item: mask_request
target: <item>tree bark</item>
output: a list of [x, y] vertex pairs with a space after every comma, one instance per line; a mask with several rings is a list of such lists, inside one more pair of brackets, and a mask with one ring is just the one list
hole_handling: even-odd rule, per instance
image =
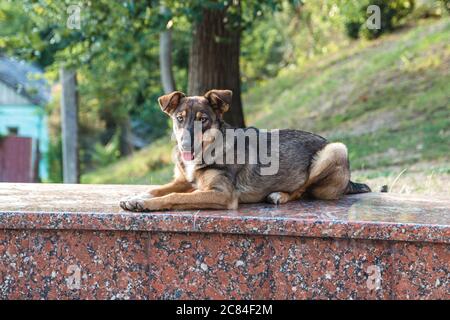
[[63, 179], [64, 183], [79, 183], [80, 179], [79, 169], [78, 126], [78, 96], [77, 87], [76, 72], [72, 70], [67, 70], [61, 67], [60, 72], [60, 79], [62, 87], [61, 106], [61, 120], [62, 138], [63, 160]]
[[231, 125], [237, 127], [245, 127], [244, 118], [242, 107], [240, 72], [239, 62], [240, 50], [240, 26], [233, 28], [224, 22], [226, 15], [226, 10], [208, 9], [203, 9], [202, 19], [195, 24], [193, 32], [193, 37], [190, 50], [189, 67], [188, 90], [188, 95], [202, 95], [212, 89], [228, 89], [233, 91], [233, 96], [231, 108], [224, 116], [225, 121]]
[[[175, 91], [176, 86], [172, 70], [172, 31], [170, 27], [168, 27], [160, 34], [160, 38], [159, 57], [160, 67], [161, 81], [163, 88], [165, 94]], [[168, 11], [166, 7], [161, 7], [160, 11], [164, 14], [164, 13]]]

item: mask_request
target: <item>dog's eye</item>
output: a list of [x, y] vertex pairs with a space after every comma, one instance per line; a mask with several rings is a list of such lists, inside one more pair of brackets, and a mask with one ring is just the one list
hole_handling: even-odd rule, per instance
[[202, 123], [206, 123], [208, 120], [209, 119], [205, 116], [203, 116], [202, 118], [201, 116], [201, 121]]
[[183, 122], [184, 118], [181, 116], [177, 116], [176, 118], [178, 122], [181, 122], [179, 123]]

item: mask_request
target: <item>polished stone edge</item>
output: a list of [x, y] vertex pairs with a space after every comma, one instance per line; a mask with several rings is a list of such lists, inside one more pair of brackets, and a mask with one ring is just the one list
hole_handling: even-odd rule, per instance
[[22, 212], [0, 212], [0, 229], [33, 230], [87, 230], [112, 231], [182, 232], [213, 233], [255, 235], [269, 235], [303, 237], [338, 238], [419, 242], [450, 243], [450, 225], [442, 225], [403, 223], [306, 219], [296, 218], [238, 216], [233, 217], [212, 215], [208, 213], [126, 213], [100, 213]]

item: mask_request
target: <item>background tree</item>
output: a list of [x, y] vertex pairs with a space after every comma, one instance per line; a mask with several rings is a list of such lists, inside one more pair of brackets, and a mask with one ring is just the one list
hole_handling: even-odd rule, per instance
[[183, 2], [167, 1], [166, 5], [172, 9], [173, 15], [187, 17], [192, 24], [191, 40], [189, 57], [188, 95], [201, 95], [212, 88], [229, 89], [233, 91], [232, 108], [225, 115], [225, 120], [235, 126], [245, 126], [244, 115], [241, 96], [241, 84], [240, 61], [242, 33], [250, 29], [254, 21], [266, 14], [269, 15], [281, 9], [282, 0], [252, 0], [241, 2], [240, 0], [226, 1], [213, 0], [205, 1], [188, 0]]
[[[159, 57], [160, 67], [161, 81], [163, 89], [166, 94], [172, 92], [176, 90], [176, 86], [172, 68], [172, 24], [173, 24], [172, 20], [169, 20], [166, 25], [166, 29], [161, 32], [160, 37], [160, 46]], [[165, 16], [169, 16], [169, 11], [167, 7], [162, 6], [160, 10], [161, 14]]]
[[[241, 86], [239, 61], [240, 53], [241, 29], [240, 17], [241, 6], [240, 1], [235, 1], [228, 5], [223, 5], [211, 8], [207, 7], [201, 8], [201, 15], [198, 20], [194, 22], [190, 52], [188, 87], [188, 95], [201, 95], [213, 88], [224, 89], [228, 89], [233, 91], [232, 107], [225, 115], [225, 121], [234, 126], [239, 127], [245, 127], [242, 105], [241, 94]], [[227, 15], [228, 10], [233, 11], [233, 15]]]
[[61, 118], [62, 138], [63, 160], [63, 181], [66, 183], [79, 183], [80, 179], [79, 164], [78, 131], [78, 98], [77, 87], [76, 72], [72, 70], [67, 70], [61, 67], [60, 72], [60, 77], [62, 89], [61, 102]]

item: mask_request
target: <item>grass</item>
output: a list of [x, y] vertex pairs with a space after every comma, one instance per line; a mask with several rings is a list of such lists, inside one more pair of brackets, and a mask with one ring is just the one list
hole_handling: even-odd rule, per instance
[[[396, 180], [393, 191], [406, 193], [415, 192], [449, 195], [450, 178], [450, 19], [442, 19], [393, 34], [371, 42], [359, 41], [331, 56], [318, 58], [306, 67], [282, 72], [278, 76], [250, 89], [243, 97], [247, 124], [263, 128], [293, 128], [316, 132], [334, 141], [341, 141], [348, 145], [354, 179], [367, 181], [375, 189], [384, 184], [390, 185]], [[82, 183], [162, 183], [168, 181], [171, 175], [171, 143], [166, 139], [157, 142], [128, 159], [124, 159], [108, 167], [83, 175]]]
[[123, 159], [109, 166], [89, 173], [82, 176], [81, 183], [102, 184], [116, 184], [120, 183], [139, 184], [160, 184], [169, 181], [172, 176], [172, 145], [169, 139], [161, 139], [150, 146], [131, 156]]

